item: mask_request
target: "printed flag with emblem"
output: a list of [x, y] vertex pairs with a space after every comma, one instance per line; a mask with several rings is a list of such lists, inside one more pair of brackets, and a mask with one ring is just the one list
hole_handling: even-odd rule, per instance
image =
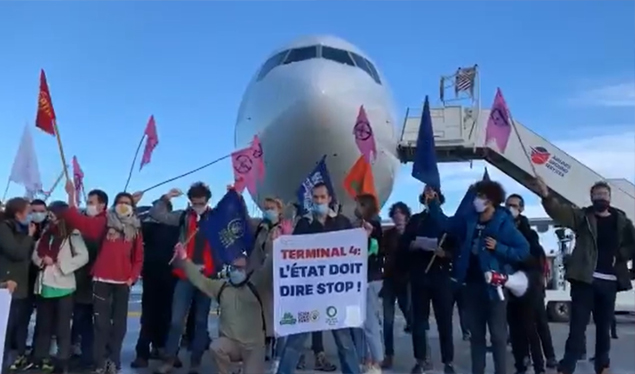
[[55, 126], [56, 116], [53, 105], [45, 73], [42, 68], [40, 76], [40, 82], [36, 120], [36, 126], [46, 133], [55, 136]]
[[155, 120], [152, 114], [148, 122], [144, 132], [146, 139], [145, 146], [140, 165], [140, 170], [146, 165], [150, 163], [152, 154], [159, 142], [156, 126]]
[[255, 135], [251, 145], [251, 152], [252, 160], [254, 164], [253, 173], [254, 183], [248, 184], [246, 186], [251, 196], [254, 197], [256, 196], [256, 188], [258, 183], [264, 179], [265, 170], [263, 152], [261, 143], [259, 137]]
[[374, 179], [371, 166], [362, 155], [351, 168], [343, 181], [345, 190], [353, 199], [362, 194], [369, 194], [375, 197], [375, 198], [378, 203], [377, 193], [375, 187]]
[[455, 76], [455, 93], [458, 97], [459, 92], [468, 92], [472, 97], [473, 95], [474, 87], [477, 70], [476, 66], [472, 67], [466, 68], [459, 68]]
[[72, 163], [73, 180], [75, 189], [75, 193], [76, 203], [78, 207], [80, 204], [82, 193], [84, 189], [84, 184], [83, 182], [84, 178], [84, 174], [79, 164], [76, 156], [73, 156]]
[[264, 164], [262, 147], [259, 139], [256, 135], [252, 142], [248, 147], [238, 150], [231, 154], [232, 166], [234, 173], [234, 187], [238, 192], [242, 192], [246, 187], [251, 195], [255, 196], [257, 182], [264, 177]]
[[199, 221], [199, 228], [207, 239], [214, 255], [215, 265], [214, 274], [221, 270], [224, 266], [232, 263], [236, 258], [249, 255], [253, 249], [254, 239], [246, 206], [242, 196], [234, 189], [229, 189], [214, 209], [205, 220]]
[[357, 119], [353, 129], [353, 133], [355, 137], [357, 147], [365, 158], [367, 162], [372, 164], [375, 160], [377, 155], [376, 146], [373, 130], [363, 105], [360, 107]]
[[331, 180], [329, 172], [326, 165], [326, 156], [323, 156], [316, 166], [299, 187], [296, 192], [297, 199], [299, 204], [298, 211], [300, 215], [305, 214], [311, 210], [312, 206], [312, 192], [313, 186], [319, 183], [324, 183], [329, 191], [333, 200], [336, 200], [335, 192]]
[[497, 147], [499, 152], [504, 153], [506, 149], [512, 130], [511, 118], [508, 107], [503, 96], [502, 91], [498, 87], [486, 126], [485, 143], [487, 147], [492, 141]]

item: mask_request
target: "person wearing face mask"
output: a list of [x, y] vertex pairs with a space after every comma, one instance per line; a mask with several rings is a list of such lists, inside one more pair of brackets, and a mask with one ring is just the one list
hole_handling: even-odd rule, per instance
[[[72, 329], [72, 336], [74, 352], [79, 358], [80, 368], [91, 368], [93, 360], [93, 337], [94, 333], [93, 318], [93, 280], [91, 272], [101, 244], [100, 240], [88, 237], [82, 234], [88, 253], [88, 262], [82, 267], [75, 272], [76, 284], [76, 288], [73, 298], [75, 303], [74, 307]], [[84, 214], [90, 217], [106, 217], [106, 208], [108, 205], [108, 196], [104, 191], [97, 189], [92, 189], [87, 195], [87, 200]]]
[[529, 243], [530, 255], [522, 262], [515, 266], [514, 270], [524, 271], [528, 279], [528, 288], [525, 294], [520, 298], [510, 293], [508, 303], [508, 312], [509, 332], [517, 373], [522, 374], [527, 372], [529, 364], [527, 357], [531, 357], [533, 364], [533, 369], [536, 374], [545, 374], [545, 356], [548, 360], [548, 365], [555, 369], [556, 363], [549, 328], [547, 324], [547, 336], [542, 343], [539, 333], [541, 329], [539, 316], [545, 313], [544, 266], [546, 256], [540, 243], [538, 234], [530, 227], [529, 220], [521, 214], [524, 208], [524, 200], [519, 194], [508, 195], [505, 205], [509, 210], [514, 218], [517, 228], [523, 235]]
[[[33, 238], [36, 233], [36, 225], [31, 220], [29, 202], [23, 198], [12, 198], [6, 202], [4, 214], [5, 218], [0, 224], [0, 283], [15, 284], [9, 311], [2, 362], [9, 363], [9, 369], [20, 369], [27, 363], [26, 352], [26, 344], [28, 332], [28, 313], [31, 301], [28, 288], [29, 280], [30, 258], [35, 242]], [[14, 345], [16, 355], [14, 360], [10, 361], [8, 356]]]
[[505, 201], [505, 192], [498, 182], [487, 180], [477, 182], [468, 192], [474, 195], [472, 212], [451, 217], [447, 217], [441, 209], [437, 192], [431, 189], [425, 190], [425, 200], [429, 209], [430, 218], [436, 222], [442, 229], [458, 241], [452, 268], [453, 280], [460, 284], [465, 283], [465, 303], [466, 311], [470, 317], [470, 349], [473, 374], [484, 374], [486, 365], [486, 332], [489, 327], [495, 374], [507, 374], [507, 321], [506, 301], [501, 299], [495, 286], [486, 283], [485, 272], [491, 271], [509, 275], [512, 271], [511, 267], [525, 260], [529, 254], [529, 243], [517, 229], [509, 210], [500, 205]]
[[[336, 213], [328, 207], [332, 200], [331, 192], [325, 183], [316, 183], [312, 189], [312, 203], [311, 212], [299, 219], [293, 231], [293, 235], [312, 234], [350, 229], [353, 227], [351, 221], [343, 215]], [[341, 365], [341, 371], [346, 374], [360, 374], [359, 358], [353, 340], [351, 329], [331, 330], [337, 347]], [[304, 344], [310, 334], [303, 333], [288, 336], [281, 353], [279, 365], [276, 374], [291, 374], [295, 372], [304, 348]]]
[[128, 304], [131, 286], [139, 279], [143, 262], [143, 241], [140, 221], [135, 214], [135, 205], [139, 198], [123, 191], [115, 196], [113, 207], [104, 214], [92, 216], [84, 215], [75, 207], [75, 188], [70, 180], [65, 185], [70, 207], [59, 216], [70, 226], [78, 230], [84, 237], [101, 243], [96, 259], [92, 268], [93, 284], [93, 307], [94, 329], [93, 356], [94, 373], [102, 374], [104, 373], [113, 374], [118, 372], [121, 365], [121, 350], [127, 327]]
[[[76, 286], [75, 271], [85, 265], [88, 261], [88, 251], [78, 230], [70, 231], [64, 221], [56, 219], [68, 206], [65, 202], [57, 201], [50, 204], [50, 221], [37, 244], [32, 256], [32, 262], [39, 268], [34, 292], [38, 296], [37, 305], [36, 332], [34, 342], [33, 361], [37, 369], [44, 371], [51, 370], [55, 373], [68, 373], [71, 350], [71, 322], [73, 311], [73, 296]], [[49, 367], [49, 349], [54, 335], [56, 339], [58, 350], [57, 361], [54, 366]]]
[[404, 232], [411, 215], [411, 209], [403, 202], [397, 202], [390, 207], [389, 215], [395, 226], [384, 231], [382, 245], [385, 258], [383, 281], [383, 285], [380, 295], [382, 299], [383, 309], [383, 332], [385, 351], [385, 358], [381, 368], [388, 369], [392, 368], [394, 353], [394, 336], [395, 304], [397, 303], [406, 320], [406, 330], [410, 329], [411, 320], [410, 301], [410, 296], [408, 290], [408, 277], [406, 272], [400, 271], [398, 264], [398, 256], [400, 239]]
[[[171, 199], [181, 196], [182, 192], [178, 189], [172, 189], [155, 203], [148, 213], [151, 218], [164, 225], [178, 227], [180, 232], [179, 243], [187, 243], [185, 250], [189, 259], [198, 266], [200, 272], [208, 277], [215, 276], [215, 264], [220, 263], [205, 237], [202, 231], [198, 230], [199, 221], [206, 219], [212, 212], [209, 203], [211, 192], [208, 186], [200, 181], [192, 185], [186, 194], [191, 205], [185, 210], [170, 211], [167, 206]], [[176, 283], [173, 296], [170, 328], [165, 346], [166, 361], [154, 372], [164, 374], [171, 372], [176, 366], [180, 366], [178, 359], [179, 345], [190, 306], [196, 306], [192, 312], [195, 323], [193, 340], [188, 346], [191, 352], [189, 373], [199, 373], [201, 361], [204, 352], [209, 343], [208, 326], [208, 317], [211, 305], [211, 300], [207, 294], [199, 290], [190, 282], [181, 268], [175, 267], [173, 273], [179, 278]]]
[[[411, 373], [421, 373], [432, 369], [428, 339], [430, 308], [432, 304], [437, 323], [442, 360], [444, 367], [444, 372], [449, 374], [455, 372], [453, 365], [454, 351], [452, 325], [453, 306], [454, 302], [452, 284], [450, 277], [451, 261], [451, 254], [454, 244], [451, 236], [447, 235], [442, 245], [442, 249], [438, 249], [439, 240], [443, 235], [443, 230], [431, 216], [427, 208], [420, 213], [413, 215], [409, 221], [401, 238], [400, 249], [400, 270], [409, 274], [411, 293], [411, 304], [413, 320], [412, 339], [415, 364]], [[438, 189], [427, 185], [423, 191], [435, 191], [438, 197], [439, 204], [443, 204], [445, 199]], [[420, 194], [420, 201], [425, 206], [425, 194]], [[431, 269], [425, 271], [432, 260]]]
[[232, 364], [242, 360], [242, 373], [265, 373], [265, 340], [266, 324], [261, 295], [265, 292], [270, 292], [273, 285], [273, 256], [268, 256], [263, 264], [249, 264], [249, 260], [243, 256], [234, 259], [228, 269], [228, 279], [211, 279], [202, 273], [199, 266], [190, 260], [185, 248], [180, 244], [175, 247], [175, 257], [178, 261], [177, 265], [183, 269], [188, 280], [199, 290], [217, 301], [220, 309], [219, 330], [219, 338], [213, 341], [210, 348], [211, 355], [219, 374], [232, 374]]
[[575, 246], [567, 262], [565, 269], [565, 277], [571, 286], [571, 314], [569, 322], [569, 335], [566, 343], [564, 356], [557, 367], [560, 374], [573, 374], [578, 360], [584, 351], [585, 332], [592, 311], [596, 329], [595, 356], [594, 364], [596, 373], [607, 373], [610, 365], [610, 327], [614, 317], [616, 293], [632, 289], [627, 263], [633, 259], [635, 251], [635, 229], [632, 222], [623, 211], [611, 206], [611, 187], [605, 182], [601, 181], [594, 184], [590, 190], [591, 206], [579, 208], [559, 202], [557, 197], [552, 194], [543, 179], [539, 177], [537, 181], [538, 192], [542, 198], [542, 204], [547, 214], [557, 223], [574, 231], [576, 235]]

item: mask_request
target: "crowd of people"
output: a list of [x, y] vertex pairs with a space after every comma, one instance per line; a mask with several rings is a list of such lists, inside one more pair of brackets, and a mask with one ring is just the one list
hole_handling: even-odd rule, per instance
[[[0, 229], [0, 286], [12, 292], [3, 357], [7, 370], [63, 373], [82, 371], [98, 374], [116, 374], [121, 368], [122, 345], [127, 332], [128, 310], [131, 286], [143, 278], [141, 326], [132, 368], [150, 367], [158, 374], [167, 374], [184, 365], [178, 355], [185, 345], [190, 354], [187, 366], [189, 374], [202, 373], [201, 360], [208, 350], [218, 374], [232, 374], [240, 361], [243, 374], [260, 374], [266, 372], [266, 361], [272, 361], [277, 374], [290, 374], [307, 367], [305, 345], [310, 336], [315, 371], [378, 374], [395, 364], [394, 330], [396, 305], [400, 308], [412, 337], [413, 373], [424, 373], [433, 367], [428, 337], [431, 305], [435, 318], [444, 373], [454, 373], [453, 310], [457, 304], [462, 338], [470, 343], [472, 374], [484, 374], [487, 351], [492, 351], [495, 374], [507, 373], [507, 345], [511, 344], [516, 373], [544, 373], [550, 367], [562, 374], [573, 374], [578, 360], [586, 353], [584, 336], [592, 311], [596, 330], [594, 362], [597, 374], [605, 374], [609, 366], [610, 336], [616, 293], [631, 287], [627, 265], [635, 251], [635, 229], [624, 213], [610, 205], [611, 190], [607, 183], [599, 182], [590, 189], [591, 207], [578, 208], [560, 203], [539, 178], [536, 183], [547, 215], [576, 233], [575, 249], [566, 261], [566, 276], [571, 285], [572, 304], [569, 336], [563, 358], [557, 362], [544, 308], [546, 259], [537, 234], [523, 215], [524, 201], [520, 195], [506, 195], [500, 183], [484, 180], [470, 187], [475, 196], [469, 214], [447, 217], [443, 212], [444, 197], [440, 190], [426, 187], [420, 197], [424, 210], [413, 215], [406, 203], [398, 202], [388, 209], [394, 227], [382, 229], [377, 200], [373, 195], [358, 195], [355, 217], [349, 218], [338, 212], [326, 184], [313, 185], [311, 211], [295, 218], [291, 234], [311, 234], [364, 227], [369, 245], [366, 317], [362, 328], [332, 330], [340, 365], [326, 359], [322, 331], [275, 338], [273, 315], [273, 239], [288, 233], [283, 224], [285, 203], [275, 198], [265, 198], [262, 218], [252, 221], [256, 244], [217, 273], [220, 259], [197, 225], [215, 210], [210, 206], [211, 190], [203, 183], [195, 183], [187, 192], [188, 208], [176, 211], [170, 201], [183, 193], [172, 189], [146, 209], [137, 206], [143, 194], [118, 193], [109, 208], [109, 196], [99, 189], [88, 192], [85, 210], [77, 208], [73, 182], [66, 183], [68, 202], [10, 198], [3, 207]], [[486, 270], [508, 275], [523, 270], [529, 282], [524, 296], [506, 295], [503, 300], [484, 277]], [[219, 338], [211, 338], [207, 321], [214, 301], [219, 307]], [[36, 320], [30, 352], [27, 348], [29, 324], [34, 312]]]

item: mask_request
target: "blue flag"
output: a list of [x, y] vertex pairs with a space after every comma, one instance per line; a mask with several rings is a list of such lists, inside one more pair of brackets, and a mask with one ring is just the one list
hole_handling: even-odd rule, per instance
[[[456, 210], [455, 215], [465, 215], [473, 211], [473, 202], [476, 196], [475, 190], [472, 184], [468, 189], [465, 195]], [[486, 167], [481, 181], [489, 181], [490, 178]]]
[[215, 272], [220, 271], [224, 265], [230, 264], [235, 259], [242, 256], [248, 256], [252, 251], [254, 243], [254, 235], [249, 224], [249, 219], [243, 199], [235, 190], [230, 189], [218, 203], [216, 207], [205, 220], [199, 221], [199, 227], [208, 241], [212, 251], [215, 262]]
[[440, 190], [440, 178], [436, 159], [434, 135], [432, 125], [428, 96], [426, 96], [420, 123], [415, 152], [415, 156], [412, 171], [412, 176], [428, 186]]
[[297, 191], [297, 199], [299, 203], [298, 212], [300, 214], [304, 214], [312, 209], [312, 190], [314, 185], [318, 183], [324, 183], [327, 187], [334, 202], [336, 200], [335, 193], [325, 161], [327, 155], [325, 155], [316, 166], [314, 169], [301, 184]]

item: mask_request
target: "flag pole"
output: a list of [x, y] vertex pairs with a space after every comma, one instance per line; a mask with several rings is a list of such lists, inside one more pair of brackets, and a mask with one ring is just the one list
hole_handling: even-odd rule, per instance
[[2, 203], [4, 203], [6, 199], [10, 185], [11, 179], [10, 181], [10, 176], [7, 182], [6, 187], [4, 191], [2, 199]]
[[511, 111], [508, 106], [508, 114], [511, 124], [521, 146], [521, 148], [527, 159], [529, 163], [531, 169], [533, 173], [534, 178], [538, 176], [537, 171], [536, 173], [535, 165], [531, 162], [531, 158], [521, 137], [518, 131], [518, 129], [512, 115]]
[[147, 136], [145, 132], [144, 133], [137, 147], [129, 172], [124, 189], [124, 193], [126, 191], [129, 185], [131, 178], [132, 175], [134, 171], [134, 166], [138, 157], [139, 151], [143, 144], [143, 142], [146, 137]]
[[164, 181], [147, 188], [142, 191], [144, 193], [173, 181], [177, 180], [184, 177], [199, 171], [219, 162], [230, 157], [231, 157], [231, 153], [224, 156], [216, 159], [206, 164], [182, 174]]
[[44, 201], [46, 202], [52, 193], [57, 187], [58, 185], [61, 181], [64, 175], [64, 171], [63, 170], [54, 182], [51, 188], [47, 194], [45, 191], [45, 197]]
[[52, 122], [56, 137], [62, 163], [63, 167], [63, 173], [66, 179], [66, 181], [70, 181], [67, 165], [60, 134], [56, 119], [52, 119]]

